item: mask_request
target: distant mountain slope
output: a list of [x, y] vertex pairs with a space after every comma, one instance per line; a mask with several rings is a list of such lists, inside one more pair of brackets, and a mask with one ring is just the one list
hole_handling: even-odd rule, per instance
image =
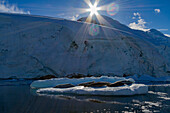
[[137, 74], [141, 75], [146, 74], [158, 77], [163, 76], [170, 76], [170, 56], [167, 50], [169, 49], [169, 41], [165, 46], [164, 44], [160, 45], [153, 43], [150, 39], [155, 40], [154, 38], [160, 34], [155, 33], [155, 36], [149, 32], [145, 32], [141, 31], [133, 30], [115, 20], [109, 19], [109, 23], [115, 27], [100, 26], [100, 25], [94, 27], [94, 24], [79, 22], [56, 18], [45, 17], [26, 15], [9, 14], [1, 13], [0, 14], [0, 78], [7, 78], [13, 76], [20, 78], [31, 78], [45, 75], [49, 74], [53, 74], [59, 76], [64, 76], [72, 73], [93, 74], [116, 75], [121, 76], [124, 74]]
[[[122, 24], [119, 22], [118, 21], [106, 16], [102, 16], [102, 19], [101, 20], [105, 19], [104, 20], [106, 21], [100, 22], [98, 21], [97, 17], [93, 16], [92, 21], [92, 23], [98, 24], [100, 25], [101, 23], [101, 25], [110, 27], [121, 30], [122, 31], [130, 33], [130, 34], [136, 36], [134, 37], [139, 37], [144, 39], [156, 45], [161, 45], [161, 44], [170, 46], [170, 38], [166, 36], [162, 33], [159, 31], [155, 29], [150, 29], [150, 30], [146, 32], [138, 30], [136, 30], [132, 29], [127, 26]], [[83, 17], [79, 19], [78, 20], [78, 21], [85, 22], [87, 21], [88, 23], [87, 18], [88, 17]]]

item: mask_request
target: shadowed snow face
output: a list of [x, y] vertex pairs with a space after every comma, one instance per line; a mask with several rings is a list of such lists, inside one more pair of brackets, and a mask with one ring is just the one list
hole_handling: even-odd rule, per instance
[[169, 52], [167, 47], [162, 47], [162, 50], [164, 54], [160, 54], [158, 49], [147, 41], [148, 40], [143, 40], [143, 37], [151, 38], [146, 33], [132, 30], [116, 21], [109, 18], [106, 19], [116, 28], [104, 26], [99, 25], [95, 27], [93, 24], [76, 22], [60, 19], [49, 18], [21, 15], [4, 14], [0, 14], [0, 24], [2, 27], [0, 31], [0, 61], [1, 71], [0, 78], [8, 78], [12, 76], [15, 76], [19, 78], [33, 78], [38, 76], [42, 76], [50, 74], [58, 76], [64, 76], [68, 74], [75, 73], [89, 74], [96, 75], [100, 74], [107, 75], [107, 74], [121, 76], [125, 73], [133, 75], [134, 74], [138, 74], [142, 75], [144, 74], [156, 76], [166, 76], [169, 72], [167, 62], [170, 55], [164, 53], [165, 51]]

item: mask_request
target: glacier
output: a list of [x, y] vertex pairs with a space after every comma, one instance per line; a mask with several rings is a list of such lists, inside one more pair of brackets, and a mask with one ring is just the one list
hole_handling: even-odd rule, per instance
[[74, 73], [80, 73], [85, 75], [89, 74], [94, 75], [102, 75], [123, 76], [123, 74], [127, 74], [132, 75], [136, 74], [139, 75], [148, 75], [155, 77], [170, 76], [170, 39], [162, 34], [156, 30], [151, 30], [147, 32], [136, 30], [131, 29], [128, 27], [111, 18], [104, 16], [103, 15], [104, 19], [108, 21], [109, 25], [96, 25], [98, 33], [92, 34], [90, 33], [91, 27], [95, 25], [93, 23], [89, 23], [77, 21], [72, 21], [64, 19], [41, 16], [0, 13], [0, 78], [8, 78], [12, 77], [21, 78], [33, 78], [42, 76], [50, 74], [54, 75], [58, 77], [62, 77]]

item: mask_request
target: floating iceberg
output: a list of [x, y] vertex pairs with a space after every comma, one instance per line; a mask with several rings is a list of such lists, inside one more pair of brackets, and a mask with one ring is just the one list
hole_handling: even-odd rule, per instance
[[[94, 77], [77, 79], [59, 78], [52, 79], [48, 80], [41, 80], [35, 81], [30, 85], [32, 89], [33, 88], [38, 88], [37, 93], [44, 94], [54, 94], [63, 93], [70, 94], [87, 95], [105, 95], [109, 96], [120, 95], [125, 95], [123, 96], [129, 95], [146, 94], [148, 91], [148, 86], [147, 86], [143, 84], [134, 84], [135, 81], [132, 79], [128, 79], [121, 77], [108, 77], [102, 76], [104, 77]], [[79, 86], [79, 84], [90, 82], [100, 83], [102, 82], [113, 83], [122, 82], [124, 81], [129, 81], [133, 83], [132, 85], [126, 85], [126, 84], [122, 86], [114, 87], [105, 86], [101, 87], [91, 87]], [[57, 86], [57, 85], [61, 85], [64, 84], [69, 84], [74, 85], [73, 87], [61, 88], [53, 88]]]
[[77, 79], [61, 78], [57, 78], [46, 80], [41, 80], [35, 81], [29, 86], [32, 88], [49, 88], [54, 87], [61, 84], [71, 84], [75, 86], [77, 86], [79, 84], [87, 82], [104, 82], [115, 83], [117, 81], [124, 81], [124, 80], [128, 81], [135, 82], [134, 80], [130, 78], [131, 79], [127, 79], [122, 77], [108, 77], [105, 76], [101, 77], [95, 77], [83, 78]]
[[127, 86], [115, 87], [108, 87], [96, 88], [90, 87], [78, 86], [70, 88], [45, 88], [39, 89], [38, 88], [37, 93], [54, 94], [63, 93], [71, 94], [86, 95], [101, 95], [114, 96], [119, 95], [126, 96], [131, 95], [146, 94], [148, 91], [148, 86], [141, 84], [132, 84], [131, 86]]

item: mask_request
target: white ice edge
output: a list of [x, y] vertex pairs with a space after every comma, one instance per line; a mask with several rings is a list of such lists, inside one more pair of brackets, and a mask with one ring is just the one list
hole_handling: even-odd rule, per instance
[[108, 82], [113, 83], [117, 81], [126, 80], [130, 81], [135, 82], [134, 80], [130, 78], [131, 79], [127, 79], [123, 77], [109, 77], [104, 76], [100, 77], [92, 77], [88, 78], [74, 79], [62, 78], [58, 78], [47, 80], [42, 80], [34, 81], [31, 85], [30, 84], [31, 88], [46, 88], [55, 87], [56, 85], [65, 84], [72, 84], [76, 86], [77, 85], [81, 83], [88, 82], [93, 82], [91, 81], [98, 82]]
[[60, 78], [53, 79], [47, 80], [41, 80], [35, 81], [30, 85], [32, 89], [33, 88], [46, 88], [55, 87], [56, 85], [63, 84], [69, 84], [67, 83], [75, 85], [85, 82], [95, 81], [96, 82], [108, 82], [113, 83], [117, 81], [124, 80], [129, 80], [134, 82], [134, 80], [137, 81], [144, 81], [153, 82], [151, 81], [156, 82], [162, 82], [160, 81], [166, 82], [170, 81], [170, 77], [169, 76], [165, 77], [156, 78], [148, 75], [141, 75], [143, 76], [133, 75], [135, 76], [130, 76], [125, 78], [123, 77], [105, 77], [107, 76], [99, 77], [94, 77], [86, 78], [76, 79]]
[[82, 86], [78, 86], [70, 88], [63, 88], [65, 89], [59, 88], [45, 88], [39, 89], [38, 88], [37, 93], [45, 93], [49, 94], [64, 93], [71, 94], [88, 95], [102, 95], [113, 96], [120, 95], [124, 96], [133, 95], [144, 94], [148, 93], [148, 86], [147, 86], [143, 84], [133, 84], [130, 86], [114, 87], [97, 88], [87, 87]]

